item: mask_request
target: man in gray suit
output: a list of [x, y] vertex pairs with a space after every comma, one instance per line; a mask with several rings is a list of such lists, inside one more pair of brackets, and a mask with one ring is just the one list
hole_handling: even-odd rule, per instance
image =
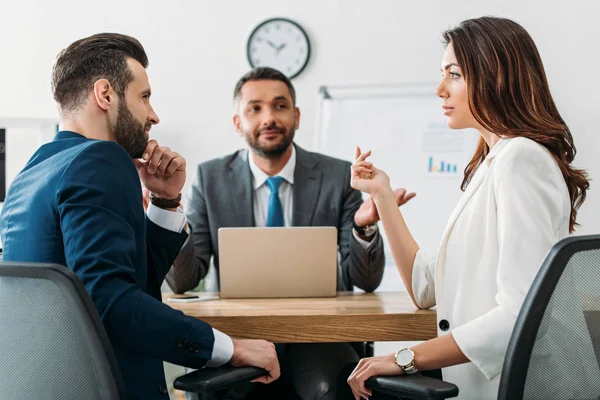
[[[180, 293], [193, 288], [207, 275], [212, 256], [217, 272], [219, 268], [218, 229], [222, 227], [289, 226], [335, 226], [338, 230], [339, 261], [337, 287], [339, 291], [352, 291], [354, 286], [370, 292], [377, 288], [382, 279], [385, 261], [382, 240], [377, 230], [378, 215], [374, 203], [369, 199], [363, 203], [360, 193], [350, 187], [350, 163], [345, 161], [306, 151], [293, 143], [295, 130], [299, 128], [300, 112], [296, 104], [295, 91], [290, 80], [278, 71], [270, 68], [255, 68], [239, 80], [234, 91], [236, 111], [233, 121], [239, 135], [246, 139], [249, 149], [241, 150], [230, 155], [203, 163], [198, 166], [188, 200], [188, 215], [190, 237], [182, 248], [166, 280], [175, 292]], [[291, 344], [286, 346], [282, 361], [282, 378], [289, 380], [302, 399], [329, 399], [335, 396], [334, 382], [340, 369], [349, 362], [358, 361], [358, 355], [349, 343], [332, 343], [328, 344]], [[398, 205], [404, 203], [414, 196], [401, 189], [396, 192]]]

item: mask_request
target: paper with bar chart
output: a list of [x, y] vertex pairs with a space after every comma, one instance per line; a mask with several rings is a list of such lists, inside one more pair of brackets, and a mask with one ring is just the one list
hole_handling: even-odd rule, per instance
[[423, 170], [426, 172], [428, 178], [459, 178], [463, 176], [463, 172], [465, 167], [473, 153], [473, 144], [472, 135], [466, 135], [464, 131], [456, 131], [449, 129], [445, 123], [434, 122], [430, 122], [427, 127], [421, 134], [421, 151], [422, 155], [421, 160]]

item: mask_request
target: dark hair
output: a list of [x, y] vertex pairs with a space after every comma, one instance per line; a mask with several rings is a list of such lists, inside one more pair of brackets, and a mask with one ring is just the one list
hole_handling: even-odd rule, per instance
[[74, 111], [83, 105], [90, 90], [98, 79], [107, 79], [120, 98], [124, 98], [125, 92], [128, 85], [132, 80], [133, 76], [127, 64], [127, 57], [131, 57], [140, 63], [146, 69], [148, 65], [148, 59], [143, 47], [137, 39], [126, 35], [111, 33], [100, 33], [74, 42], [58, 54], [52, 75], [52, 87], [54, 99], [63, 111]]
[[[466, 81], [470, 110], [479, 124], [491, 133], [508, 137], [526, 137], [540, 144], [549, 150], [559, 167], [567, 185], [571, 201], [570, 232], [576, 227], [577, 210], [585, 200], [589, 184], [586, 171], [572, 167], [576, 151], [571, 132], [559, 113], [551, 95], [541, 58], [531, 37], [521, 25], [508, 19], [492, 17], [484, 17], [464, 21], [455, 28], [442, 33], [446, 44], [452, 44], [458, 63], [462, 70]], [[465, 190], [474, 174], [489, 152], [489, 147], [481, 137], [473, 157], [465, 169], [461, 189]]]
[[237, 100], [244, 84], [250, 81], [271, 80], [281, 81], [281, 82], [285, 83], [289, 90], [294, 107], [296, 103], [296, 95], [295, 90], [289, 78], [279, 71], [269, 67], [257, 67], [245, 74], [236, 84], [233, 95], [234, 100]]

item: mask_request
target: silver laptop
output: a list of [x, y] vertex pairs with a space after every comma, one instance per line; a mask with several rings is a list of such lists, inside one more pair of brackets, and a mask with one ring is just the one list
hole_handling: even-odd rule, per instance
[[278, 298], [301, 297], [332, 297], [336, 295], [337, 268], [337, 227], [289, 227], [275, 228], [219, 228], [220, 292], [222, 298]]

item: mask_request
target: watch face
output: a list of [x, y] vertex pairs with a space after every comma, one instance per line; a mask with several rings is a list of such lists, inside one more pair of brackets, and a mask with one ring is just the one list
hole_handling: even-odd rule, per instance
[[308, 38], [303, 29], [296, 23], [290, 20], [279, 18], [275, 18], [263, 22], [253, 31], [249, 38], [247, 46], [247, 54], [249, 63], [253, 68], [263, 66], [274, 68], [285, 74], [288, 78], [292, 78], [298, 75], [305, 67], [308, 62], [310, 54], [310, 46]]
[[406, 349], [401, 349], [398, 353], [396, 357], [396, 363], [399, 365], [404, 366], [410, 364], [413, 360], [413, 354], [410, 350]]
[[365, 236], [369, 237], [374, 235], [377, 231], [377, 225], [369, 225], [364, 229], [365, 233]]

